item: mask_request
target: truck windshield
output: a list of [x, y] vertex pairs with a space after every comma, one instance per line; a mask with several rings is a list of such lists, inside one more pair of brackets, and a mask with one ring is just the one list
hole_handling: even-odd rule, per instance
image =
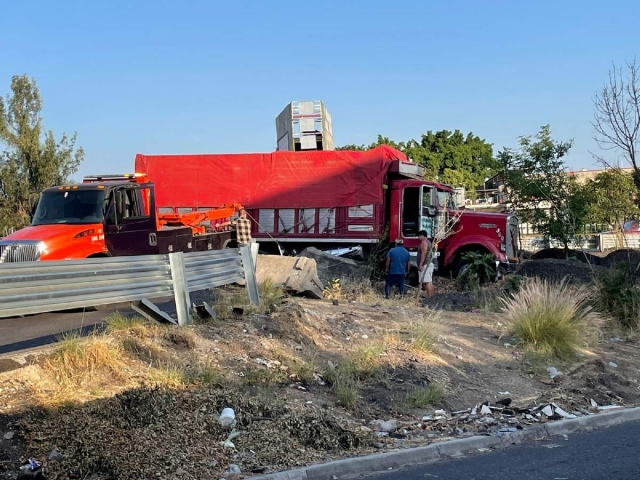
[[456, 208], [454, 195], [450, 192], [441, 190], [438, 190], [438, 200], [440, 207], [448, 209], [454, 209]]
[[105, 194], [104, 190], [66, 190], [64, 191], [49, 191], [42, 194], [33, 219], [32, 225], [68, 224], [88, 224], [103, 223], [104, 211], [106, 204]]

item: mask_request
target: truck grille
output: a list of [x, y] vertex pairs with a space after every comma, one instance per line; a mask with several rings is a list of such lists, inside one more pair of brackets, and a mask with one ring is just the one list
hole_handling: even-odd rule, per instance
[[0, 264], [5, 263], [36, 261], [39, 259], [38, 246], [39, 242], [31, 241], [0, 241]]

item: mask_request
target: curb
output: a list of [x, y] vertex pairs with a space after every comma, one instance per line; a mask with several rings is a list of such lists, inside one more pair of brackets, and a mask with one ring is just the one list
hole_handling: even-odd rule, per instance
[[636, 408], [622, 409], [574, 419], [562, 420], [533, 427], [513, 433], [498, 433], [486, 436], [478, 436], [432, 444], [426, 446], [379, 454], [344, 459], [288, 471], [259, 476], [247, 477], [253, 480], [331, 480], [352, 478], [357, 475], [380, 473], [402, 467], [434, 463], [438, 461], [462, 456], [482, 448], [491, 449], [503, 448], [545, 438], [618, 425], [624, 423], [640, 420], [640, 407]]

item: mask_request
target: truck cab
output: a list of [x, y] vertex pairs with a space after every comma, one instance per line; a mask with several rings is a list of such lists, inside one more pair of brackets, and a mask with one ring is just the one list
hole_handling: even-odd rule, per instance
[[450, 270], [456, 277], [464, 263], [462, 255], [466, 252], [490, 253], [504, 267], [509, 270], [517, 263], [519, 234], [518, 219], [513, 215], [497, 213], [482, 213], [464, 209], [464, 202], [457, 202], [460, 196], [452, 187], [436, 182], [414, 179], [398, 179], [391, 180], [390, 207], [390, 238], [402, 237], [405, 247], [414, 252], [419, 246], [418, 234], [420, 230], [425, 230], [429, 239], [433, 239], [436, 232], [453, 219], [457, 219], [449, 233], [439, 244], [437, 266], [438, 270]]
[[[230, 239], [230, 232], [205, 232], [205, 226], [185, 224], [179, 217], [164, 218], [156, 213], [153, 183], [148, 181], [144, 174], [126, 175], [103, 175], [86, 177], [82, 184], [52, 187], [43, 191], [36, 207], [31, 226], [19, 230], [0, 241], [0, 263], [46, 260], [63, 260], [100, 257], [162, 254], [181, 251], [199, 251], [223, 248]], [[231, 209], [222, 209], [218, 214], [231, 216]], [[206, 219], [204, 212], [200, 217], [193, 217], [196, 221]], [[212, 218], [225, 218], [215, 215], [208, 215]]]

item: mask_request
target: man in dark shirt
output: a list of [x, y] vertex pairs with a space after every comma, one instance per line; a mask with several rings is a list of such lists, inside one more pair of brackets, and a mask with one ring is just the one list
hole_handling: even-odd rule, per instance
[[410, 255], [407, 249], [403, 247], [403, 239], [399, 238], [395, 240], [396, 246], [389, 251], [387, 255], [385, 272], [386, 274], [385, 297], [389, 299], [392, 287], [396, 285], [401, 295], [403, 295], [405, 290], [405, 277], [410, 268]]

